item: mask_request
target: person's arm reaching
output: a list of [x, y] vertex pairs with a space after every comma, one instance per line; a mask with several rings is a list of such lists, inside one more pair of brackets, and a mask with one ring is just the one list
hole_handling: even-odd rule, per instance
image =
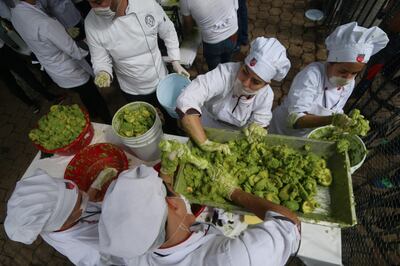
[[95, 83], [99, 88], [109, 87], [111, 83], [112, 79], [112, 59], [110, 55], [106, 49], [100, 44], [98, 38], [99, 38], [93, 30], [94, 26], [89, 24], [85, 22], [85, 29], [87, 41], [89, 47], [93, 69], [95, 76]]
[[286, 217], [291, 220], [295, 224], [301, 224], [296, 214], [291, 211], [285, 207], [274, 203], [270, 201], [256, 196], [246, 192], [238, 188], [231, 193], [230, 199], [236, 204], [243, 207], [250, 212], [255, 214], [260, 219], [264, 220], [266, 212], [271, 211], [278, 213]]
[[321, 116], [309, 114], [307, 114], [297, 119], [293, 126], [294, 129], [308, 128], [319, 127], [328, 125], [332, 123], [332, 117], [334, 116]]
[[55, 20], [49, 20], [49, 23], [41, 27], [39, 33], [41, 39], [47, 39], [53, 44], [60, 50], [71, 57], [77, 60], [84, 59], [88, 54], [88, 52], [78, 47], [74, 40], [69, 36], [65, 29], [61, 24], [61, 23]]

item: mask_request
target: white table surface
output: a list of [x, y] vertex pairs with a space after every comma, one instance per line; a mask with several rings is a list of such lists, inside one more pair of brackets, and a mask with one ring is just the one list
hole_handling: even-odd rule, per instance
[[[301, 245], [298, 256], [306, 265], [314, 266], [342, 265], [341, 258], [341, 232], [340, 228], [336, 228], [304, 223], [302, 223], [302, 234]], [[33, 174], [36, 169], [40, 168], [44, 170], [50, 175], [54, 177], [63, 178], [65, 170], [69, 162], [72, 160], [73, 156], [63, 156], [55, 155], [49, 158], [40, 159], [40, 153], [39, 151], [21, 178], [24, 178]], [[145, 162], [137, 158], [130, 152], [129, 148], [124, 147], [118, 137], [114, 134], [111, 126], [97, 123], [93, 123], [94, 129], [94, 136], [90, 144], [106, 142], [115, 144], [124, 150], [128, 158], [129, 164], [129, 168], [133, 168], [141, 164], [152, 166], [159, 162], [159, 160], [151, 162]], [[166, 134], [164, 134], [164, 138], [169, 139], [176, 139], [182, 142], [186, 142], [188, 138]]]

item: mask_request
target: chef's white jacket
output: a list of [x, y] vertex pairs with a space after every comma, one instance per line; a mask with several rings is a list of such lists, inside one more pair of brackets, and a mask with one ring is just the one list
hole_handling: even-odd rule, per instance
[[4, 1], [0, 0], [0, 17], [5, 19], [9, 20], [11, 19], [11, 15], [10, 8], [6, 5]]
[[139, 257], [127, 260], [128, 265], [145, 266], [143, 265], [205, 266], [203, 265], [222, 266], [256, 266], [260, 265], [267, 266], [277, 266], [285, 264], [290, 255], [294, 254], [298, 248], [300, 236], [296, 226], [289, 221], [273, 218], [282, 215], [272, 212], [267, 212], [265, 216], [264, 222], [247, 228], [237, 238], [230, 238], [223, 235], [221, 231], [209, 224], [203, 223], [194, 224], [190, 229], [193, 233], [187, 240], [173, 247], [164, 249], [157, 249], [153, 252], [149, 252]]
[[85, 27], [88, 44], [90, 49], [91, 57], [95, 74], [105, 71], [111, 75], [113, 66], [121, 89], [128, 94], [137, 95], [149, 94], [155, 91], [156, 87], [159, 82], [167, 73], [157, 42], [157, 33], [164, 41], [168, 52], [168, 56], [173, 60], [180, 60], [179, 44], [176, 32], [173, 24], [160, 6], [153, 0], [129, 0], [126, 15], [112, 19], [109, 19], [96, 15], [92, 9], [85, 20]]
[[99, 252], [99, 241], [98, 222], [100, 217], [101, 203], [88, 202], [88, 205], [86, 210], [82, 217], [86, 217], [94, 213], [97, 213], [83, 220], [67, 230], [59, 232], [51, 232], [41, 233], [41, 237], [50, 245], [59, 252], [65, 256], [73, 263], [78, 266], [91, 266], [114, 265], [122, 265], [125, 263], [122, 259]]
[[272, 116], [271, 110], [274, 96], [271, 86], [267, 85], [260, 89], [257, 94], [249, 99], [243, 96], [236, 96], [233, 89], [241, 63], [226, 63], [220, 65], [215, 69], [203, 75], [199, 76], [189, 84], [177, 99], [177, 108], [184, 112], [192, 108], [195, 109], [203, 115], [201, 117], [203, 126], [209, 127], [229, 129], [236, 129], [244, 127], [250, 122], [254, 122], [264, 127], [268, 126]]
[[78, 47], [71, 37], [67, 33], [64, 27], [55, 19], [51, 18], [46, 14], [34, 6], [22, 1], [16, 7], [11, 9], [12, 16], [11, 21], [14, 27], [38, 59], [40, 63], [55, 83], [62, 88], [70, 88], [77, 87], [86, 83], [90, 77], [91, 68], [84, 58], [88, 52]]
[[343, 87], [338, 87], [330, 83], [326, 71], [327, 63], [321, 62], [313, 62], [296, 75], [294, 79], [289, 92], [283, 103], [274, 110], [269, 132], [273, 134], [278, 134], [305, 137], [315, 128], [295, 129], [292, 127], [299, 118], [308, 114], [312, 114], [322, 116], [328, 116], [337, 113], [343, 113], [343, 109], [354, 88], [354, 80], [349, 84]]
[[70, 28], [75, 26], [82, 20], [82, 16], [71, 0], [39, 0], [41, 7], [43, 7], [45, 12], [51, 16], [56, 18], [65, 28]]

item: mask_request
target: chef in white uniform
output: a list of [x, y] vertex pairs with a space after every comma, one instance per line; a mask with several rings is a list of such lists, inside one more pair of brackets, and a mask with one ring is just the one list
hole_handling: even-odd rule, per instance
[[98, 87], [109, 87], [112, 77], [113, 67], [118, 79], [120, 87], [130, 101], [135, 100], [147, 100], [138, 98], [140, 94], [150, 96], [156, 101], [155, 90], [160, 80], [167, 74], [167, 70], [162, 60], [161, 53], [158, 47], [157, 36], [164, 40], [169, 57], [173, 60], [173, 68], [177, 73], [189, 76], [188, 72], [179, 64], [180, 55], [178, 38], [174, 26], [159, 4], [152, 0], [143, 1], [139, 0], [89, 0], [92, 9], [85, 20], [85, 28], [95, 75], [95, 82]]
[[46, 72], [57, 85], [62, 88], [72, 90], [79, 94], [82, 101], [88, 110], [91, 117], [101, 117], [105, 123], [111, 123], [111, 118], [106, 104], [103, 98], [92, 81], [91, 76], [93, 72], [91, 67], [85, 58], [89, 53], [83, 49], [79, 48], [72, 38], [68, 35], [64, 27], [55, 19], [51, 18], [43, 11], [35, 5], [36, 0], [22, 1], [15, 5], [11, 10], [11, 21], [14, 27], [35, 55]]
[[204, 142], [208, 142], [202, 126], [227, 129], [239, 129], [253, 122], [268, 128], [272, 115], [271, 109], [274, 97], [272, 89], [269, 85], [272, 79], [280, 82], [286, 75], [290, 68], [290, 62], [287, 57], [285, 47], [275, 38], [258, 37], [251, 44], [250, 51], [243, 64], [239, 63], [229, 63], [221, 64], [215, 69], [203, 75], [199, 76], [189, 84], [177, 99], [177, 110], [181, 117], [183, 126], [193, 140], [201, 146]]
[[356, 22], [352, 22], [336, 28], [333, 33], [329, 35], [325, 41], [329, 54], [326, 62], [313, 62], [296, 75], [294, 79], [287, 97], [282, 104], [274, 110], [269, 133], [305, 137], [315, 128], [347, 119], [343, 113], [343, 109], [354, 88], [355, 83], [354, 79], [357, 74], [360, 73], [372, 55], [384, 48], [388, 42], [388, 38], [385, 33], [380, 28], [376, 27], [366, 28], [358, 26]]
[[107, 176], [97, 178], [93, 183], [87, 194], [79, 189], [76, 184], [69, 180], [51, 177], [41, 170], [37, 170], [34, 175], [17, 182], [16, 187], [7, 204], [7, 215], [4, 224], [5, 230], [8, 236], [11, 240], [29, 244], [33, 243], [39, 235], [50, 245], [76, 265], [94, 266], [103, 263], [111, 265], [111, 259], [116, 263], [121, 262], [116, 258], [101, 254], [99, 248], [98, 223], [102, 204], [90, 201], [95, 198], [103, 185], [109, 180]]
[[[286, 208], [255, 196], [233, 186], [226, 185], [222, 195], [250, 211], [254, 210], [254, 214], [264, 221], [243, 231], [240, 236], [233, 238], [227, 237], [211, 224], [196, 222], [187, 200], [167, 187], [152, 168], [142, 165], [135, 169], [129, 170], [121, 174], [112, 190], [108, 190], [104, 202], [99, 224], [100, 247], [103, 252], [125, 258], [128, 265], [173, 265], [177, 266], [230, 265], [246, 266], [251, 265], [284, 265], [289, 257], [298, 249], [300, 236], [298, 229], [299, 221], [296, 215]], [[218, 172], [215, 182], [224, 182], [224, 172]]]

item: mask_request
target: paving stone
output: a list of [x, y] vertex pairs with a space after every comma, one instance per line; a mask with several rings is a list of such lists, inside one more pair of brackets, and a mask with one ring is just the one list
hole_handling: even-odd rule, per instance
[[38, 246], [34, 253], [34, 256], [37, 256], [39, 259], [40, 260], [46, 263], [48, 263], [50, 260], [52, 256], [52, 254], [56, 251], [46, 243], [44, 242]]
[[279, 16], [271, 16], [267, 18], [269, 24], [274, 25], [278, 24], [280, 21], [280, 20]]
[[313, 42], [309, 42], [307, 41], [302, 43], [304, 44], [302, 45], [304, 52], [308, 52], [313, 53], [315, 50], [315, 44]]
[[291, 21], [293, 25], [303, 26], [305, 22], [303, 17], [293, 17]]
[[268, 23], [268, 20], [266, 19], [260, 19], [256, 21], [255, 20], [254, 26], [257, 28], [263, 28], [267, 27]]
[[303, 53], [303, 50], [301, 46], [291, 44], [288, 50], [289, 55], [296, 57], [300, 57]]
[[296, 73], [299, 71], [297, 70], [295, 69], [300, 69], [302, 67], [303, 63], [302, 59], [300, 58], [291, 58], [291, 62], [292, 66], [294, 72]]
[[264, 28], [256, 28], [252, 30], [253, 38], [254, 38], [258, 37], [263, 36], [265, 35], [265, 31]]
[[289, 40], [281, 39], [279, 39], [279, 40], [283, 46], [287, 49], [289, 48], [290, 44]]
[[256, 15], [257, 19], [266, 19], [271, 16], [269, 15], [268, 11], [260, 11], [256, 13], [258, 14]]
[[316, 54], [316, 59], [319, 61], [325, 61], [327, 58], [327, 50], [325, 49], [319, 49]]
[[280, 8], [274, 8], [276, 7], [272, 8], [269, 10], [270, 15], [275, 16], [277, 16], [281, 14], [282, 12]]
[[262, 12], [268, 11], [272, 8], [271, 7], [269, 4], [263, 4], [259, 6], [259, 11], [264, 11]]
[[53, 256], [49, 262], [48, 261], [47, 266], [60, 266], [73, 265], [72, 263], [64, 259], [59, 258], [55, 256]]
[[272, 3], [272, 7], [282, 7], [283, 5], [283, 1], [279, 0], [273, 0]]
[[290, 36], [290, 33], [286, 31], [281, 31], [277, 33], [277, 36], [279, 40], [289, 40]]
[[287, 95], [290, 89], [291, 84], [292, 82], [288, 80], [287, 79], [286, 77], [285, 80], [281, 88], [283, 94], [286, 95]]
[[2, 254], [0, 254], [0, 265], [13, 265], [13, 258], [9, 256]]
[[290, 41], [291, 44], [298, 45], [302, 45], [303, 41], [302, 36], [300, 35], [292, 35], [289, 41]]
[[278, 26], [276, 25], [267, 25], [269, 26], [265, 27], [265, 32], [268, 36], [268, 34], [272, 34], [276, 35], [276, 34], [278, 31]]
[[315, 42], [316, 38], [316, 36], [314, 32], [308, 30], [304, 35], [303, 33], [303, 39], [304, 41]]
[[284, 21], [290, 21], [292, 19], [293, 15], [291, 12], [283, 12], [280, 16], [281, 20]]
[[303, 53], [302, 57], [303, 61], [304, 64], [308, 64], [315, 61], [315, 55], [312, 53]]
[[290, 30], [292, 26], [291, 22], [289, 21], [281, 21], [279, 24], [279, 31], [283, 32], [283, 31], [287, 33], [289, 35], [291, 34], [291, 30]]

